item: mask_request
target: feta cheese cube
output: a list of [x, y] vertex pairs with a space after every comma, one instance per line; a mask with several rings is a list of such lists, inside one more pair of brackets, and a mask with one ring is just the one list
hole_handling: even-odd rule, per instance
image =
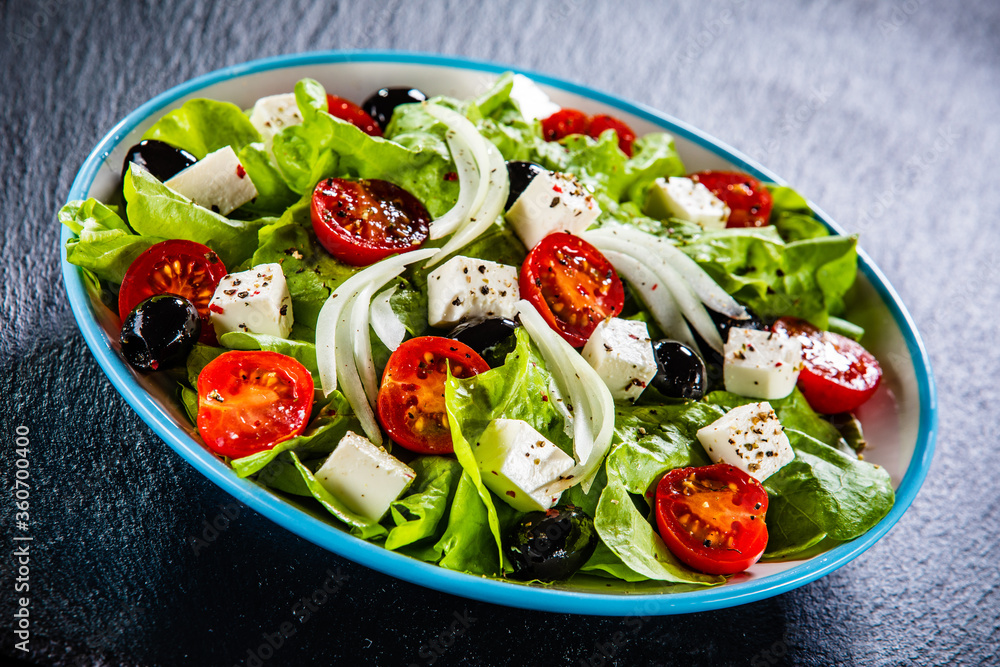
[[286, 127], [303, 123], [303, 119], [298, 107], [294, 93], [287, 93], [265, 97], [258, 99], [253, 108], [249, 117], [250, 122], [259, 132], [263, 138], [266, 150], [270, 152], [274, 136]]
[[476, 317], [500, 317], [513, 318], [517, 312], [516, 305], [519, 299], [517, 268], [490, 261], [456, 256], [432, 272], [428, 278], [428, 320], [432, 327], [448, 327]]
[[597, 372], [608, 386], [615, 400], [636, 400], [657, 372], [657, 365], [646, 323], [616, 318], [607, 318], [596, 327], [582, 351], [582, 355]]
[[576, 233], [584, 231], [597, 219], [601, 211], [594, 198], [572, 175], [546, 171], [535, 176], [506, 213], [506, 219], [529, 251], [546, 235], [561, 231]]
[[726, 390], [747, 397], [771, 400], [787, 397], [795, 387], [802, 364], [801, 342], [797, 339], [766, 331], [742, 328], [730, 328], [724, 351], [723, 373]]
[[335, 449], [314, 475], [322, 486], [352, 511], [375, 521], [381, 519], [392, 504], [412, 482], [416, 475], [412, 469], [367, 439], [348, 430]]
[[547, 94], [542, 91], [532, 80], [521, 74], [514, 74], [513, 83], [510, 93], [510, 98], [516, 101], [524, 118], [529, 122], [545, 119], [560, 110], [559, 106], [551, 101]]
[[231, 331], [272, 335], [282, 338], [287, 338], [294, 322], [291, 299], [283, 272], [279, 263], [257, 265], [250, 270], [225, 275], [214, 292], [209, 308], [210, 320], [218, 336]]
[[684, 177], [657, 178], [648, 190], [645, 212], [650, 216], [662, 219], [673, 217], [694, 222], [706, 229], [724, 229], [731, 210], [703, 184]]
[[167, 181], [165, 185], [199, 205], [222, 215], [227, 215], [244, 204], [257, 197], [259, 193], [230, 145], [209, 154]]
[[713, 462], [733, 465], [761, 482], [796, 457], [776, 414], [768, 402], [759, 402], [736, 407], [716, 421], [696, 432], [698, 439]]
[[472, 448], [485, 485], [514, 508], [524, 512], [549, 509], [558, 502], [561, 492], [554, 493], [548, 488], [575, 466], [574, 460], [523, 420], [511, 419], [496, 419], [489, 424]]

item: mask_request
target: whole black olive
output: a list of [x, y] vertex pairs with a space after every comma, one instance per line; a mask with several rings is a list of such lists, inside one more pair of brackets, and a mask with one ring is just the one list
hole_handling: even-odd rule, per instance
[[515, 568], [512, 576], [519, 579], [549, 581], [566, 579], [576, 572], [592, 555], [597, 545], [598, 539], [593, 520], [580, 509], [572, 505], [558, 505], [548, 510], [528, 513], [518, 525], [514, 526], [506, 545], [507, 554]]
[[523, 161], [508, 161], [506, 164], [509, 176], [510, 188], [508, 198], [505, 204], [505, 211], [509, 210], [512, 205], [528, 186], [533, 179], [539, 174], [546, 171], [543, 167], [535, 163]]
[[493, 368], [503, 365], [505, 358], [516, 346], [515, 331], [519, 325], [515, 321], [504, 318], [476, 318], [457, 325], [448, 335], [448, 338], [454, 339], [467, 345], [479, 354]]
[[672, 398], [699, 399], [706, 393], [708, 382], [706, 366], [696, 351], [681, 342], [670, 340], [660, 340], [652, 343], [657, 363], [657, 373], [649, 383], [661, 393]]
[[120, 338], [122, 354], [130, 365], [141, 371], [154, 371], [183, 363], [200, 335], [201, 323], [197, 309], [188, 299], [170, 294], [159, 294], [151, 297], [139, 303], [126, 317], [122, 327]]
[[397, 88], [382, 88], [364, 101], [361, 106], [383, 130], [388, 126], [395, 108], [403, 104], [424, 102], [428, 97], [419, 89], [400, 87]]
[[123, 180], [131, 163], [135, 162], [144, 168], [160, 181], [165, 181], [197, 162], [196, 158], [188, 152], [158, 140], [143, 140], [129, 149], [124, 160], [122, 171]]

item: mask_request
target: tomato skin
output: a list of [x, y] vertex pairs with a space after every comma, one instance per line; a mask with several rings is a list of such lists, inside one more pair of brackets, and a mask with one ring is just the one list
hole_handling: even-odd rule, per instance
[[379, 137], [383, 136], [382, 130], [370, 115], [357, 105], [343, 98], [327, 94], [328, 112], [333, 116], [351, 123], [369, 135]]
[[768, 539], [765, 517], [768, 505], [767, 493], [759, 482], [734, 466], [725, 464], [675, 469], [667, 472], [658, 483], [655, 494], [655, 512], [659, 533], [670, 550], [680, 560], [694, 569], [710, 574], [735, 574], [746, 570], [762, 556]]
[[572, 134], [587, 134], [590, 124], [590, 117], [583, 112], [575, 109], [562, 109], [541, 121], [543, 137], [547, 141], [558, 141]]
[[771, 330], [789, 337], [796, 337], [802, 345], [804, 367], [800, 373], [797, 384], [812, 408], [821, 414], [833, 414], [852, 411], [868, 400], [877, 390], [882, 378], [882, 371], [876, 358], [856, 341], [836, 333], [821, 330], [804, 320], [791, 317], [783, 317], [774, 322]]
[[422, 454], [453, 454], [453, 445], [445, 408], [445, 382], [449, 367], [453, 376], [465, 379], [490, 370], [489, 365], [470, 347], [457, 341], [435, 336], [425, 336], [411, 339], [401, 344], [391, 356], [384, 371], [377, 399], [379, 421], [389, 434], [392, 440], [407, 449]]
[[730, 208], [730, 214], [727, 223], [727, 228], [758, 227], [768, 226], [773, 203], [772, 195], [760, 181], [744, 173], [717, 171], [705, 171], [690, 175], [691, 180], [702, 183]]
[[276, 352], [258, 351], [228, 351], [205, 366], [197, 380], [198, 404], [197, 426], [206, 445], [215, 453], [233, 458], [239, 458], [272, 448], [278, 443], [301, 434], [308, 424], [314, 398], [314, 384], [310, 372], [294, 358]]
[[417, 249], [428, 239], [430, 216], [423, 204], [403, 188], [382, 180], [354, 180], [331, 178], [319, 182], [313, 192], [311, 204], [312, 225], [319, 241], [329, 253], [341, 261], [354, 266], [367, 266], [391, 255]]
[[600, 321], [621, 313], [624, 303], [624, 291], [620, 280], [611, 263], [593, 246], [577, 236], [558, 232], [544, 237], [529, 253], [523, 264], [519, 279], [519, 289], [521, 297], [530, 301], [549, 325], [574, 347], [583, 347]]
[[616, 131], [618, 137], [620, 150], [628, 156], [632, 158], [633, 152], [632, 146], [636, 137], [635, 132], [624, 122], [612, 116], [600, 114], [602, 115], [595, 115], [591, 118], [588, 133], [590, 137], [599, 138], [602, 132], [610, 129]]
[[201, 320], [201, 333], [199, 342], [213, 345], [216, 341], [214, 329], [209, 320], [209, 306], [216, 287], [227, 272], [225, 265], [215, 252], [206, 246], [192, 241], [175, 239], [164, 241], [152, 246], [137, 257], [128, 268], [120, 287], [118, 303], [119, 315], [123, 321], [138, 304], [148, 298], [160, 294], [172, 294], [186, 298], [194, 304]]

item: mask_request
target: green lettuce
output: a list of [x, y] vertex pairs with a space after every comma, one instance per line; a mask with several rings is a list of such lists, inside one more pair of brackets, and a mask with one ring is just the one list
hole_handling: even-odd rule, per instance
[[124, 187], [129, 223], [138, 234], [154, 237], [189, 240], [204, 244], [214, 250], [228, 267], [235, 267], [252, 255], [257, 245], [257, 230], [269, 222], [267, 218], [250, 221], [233, 220], [197, 205], [165, 186], [145, 169], [130, 169], [125, 178]]
[[[412, 555], [421, 554], [423, 560], [437, 561], [442, 554], [432, 548], [427, 550], [427, 541], [435, 542], [443, 536], [447, 517], [463, 471], [457, 460], [438, 456], [424, 456], [416, 459], [410, 464], [416, 476], [405, 496], [393, 502], [390, 507], [390, 515], [393, 525], [386, 539], [385, 546], [391, 550], [401, 550]], [[419, 543], [426, 545], [421, 548]]]
[[84, 201], [77, 200], [67, 203], [58, 213], [59, 221], [78, 236], [69, 239], [66, 244], [67, 261], [90, 271], [100, 279], [116, 285], [121, 283], [131, 263], [143, 252], [153, 245], [166, 239], [157, 236], [140, 236], [133, 233], [114, 209], [91, 198]]

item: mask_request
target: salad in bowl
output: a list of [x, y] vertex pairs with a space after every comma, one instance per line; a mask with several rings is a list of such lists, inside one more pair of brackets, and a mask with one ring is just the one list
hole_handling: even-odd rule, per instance
[[114, 333], [114, 350], [136, 376], [172, 394], [189, 421], [186, 430], [232, 475], [370, 545], [453, 572], [571, 591], [577, 582], [617, 581], [630, 590], [661, 593], [698, 591], [749, 577], [754, 567], [809, 557], [867, 533], [894, 509], [894, 480], [883, 466], [865, 460], [866, 439], [857, 415], [879, 397], [883, 370], [846, 308], [858, 270], [857, 238], [832, 233], [798, 192], [741, 171], [689, 168], [669, 132], [631, 127], [625, 118], [557, 104], [527, 76], [506, 72], [471, 97], [426, 94], [414, 86], [375, 86], [367, 98], [346, 99], [309, 76], [241, 107], [223, 99], [192, 98], [155, 119], [123, 156], [119, 185], [110, 196], [70, 201], [58, 214], [67, 229], [66, 260], [78, 268]]

